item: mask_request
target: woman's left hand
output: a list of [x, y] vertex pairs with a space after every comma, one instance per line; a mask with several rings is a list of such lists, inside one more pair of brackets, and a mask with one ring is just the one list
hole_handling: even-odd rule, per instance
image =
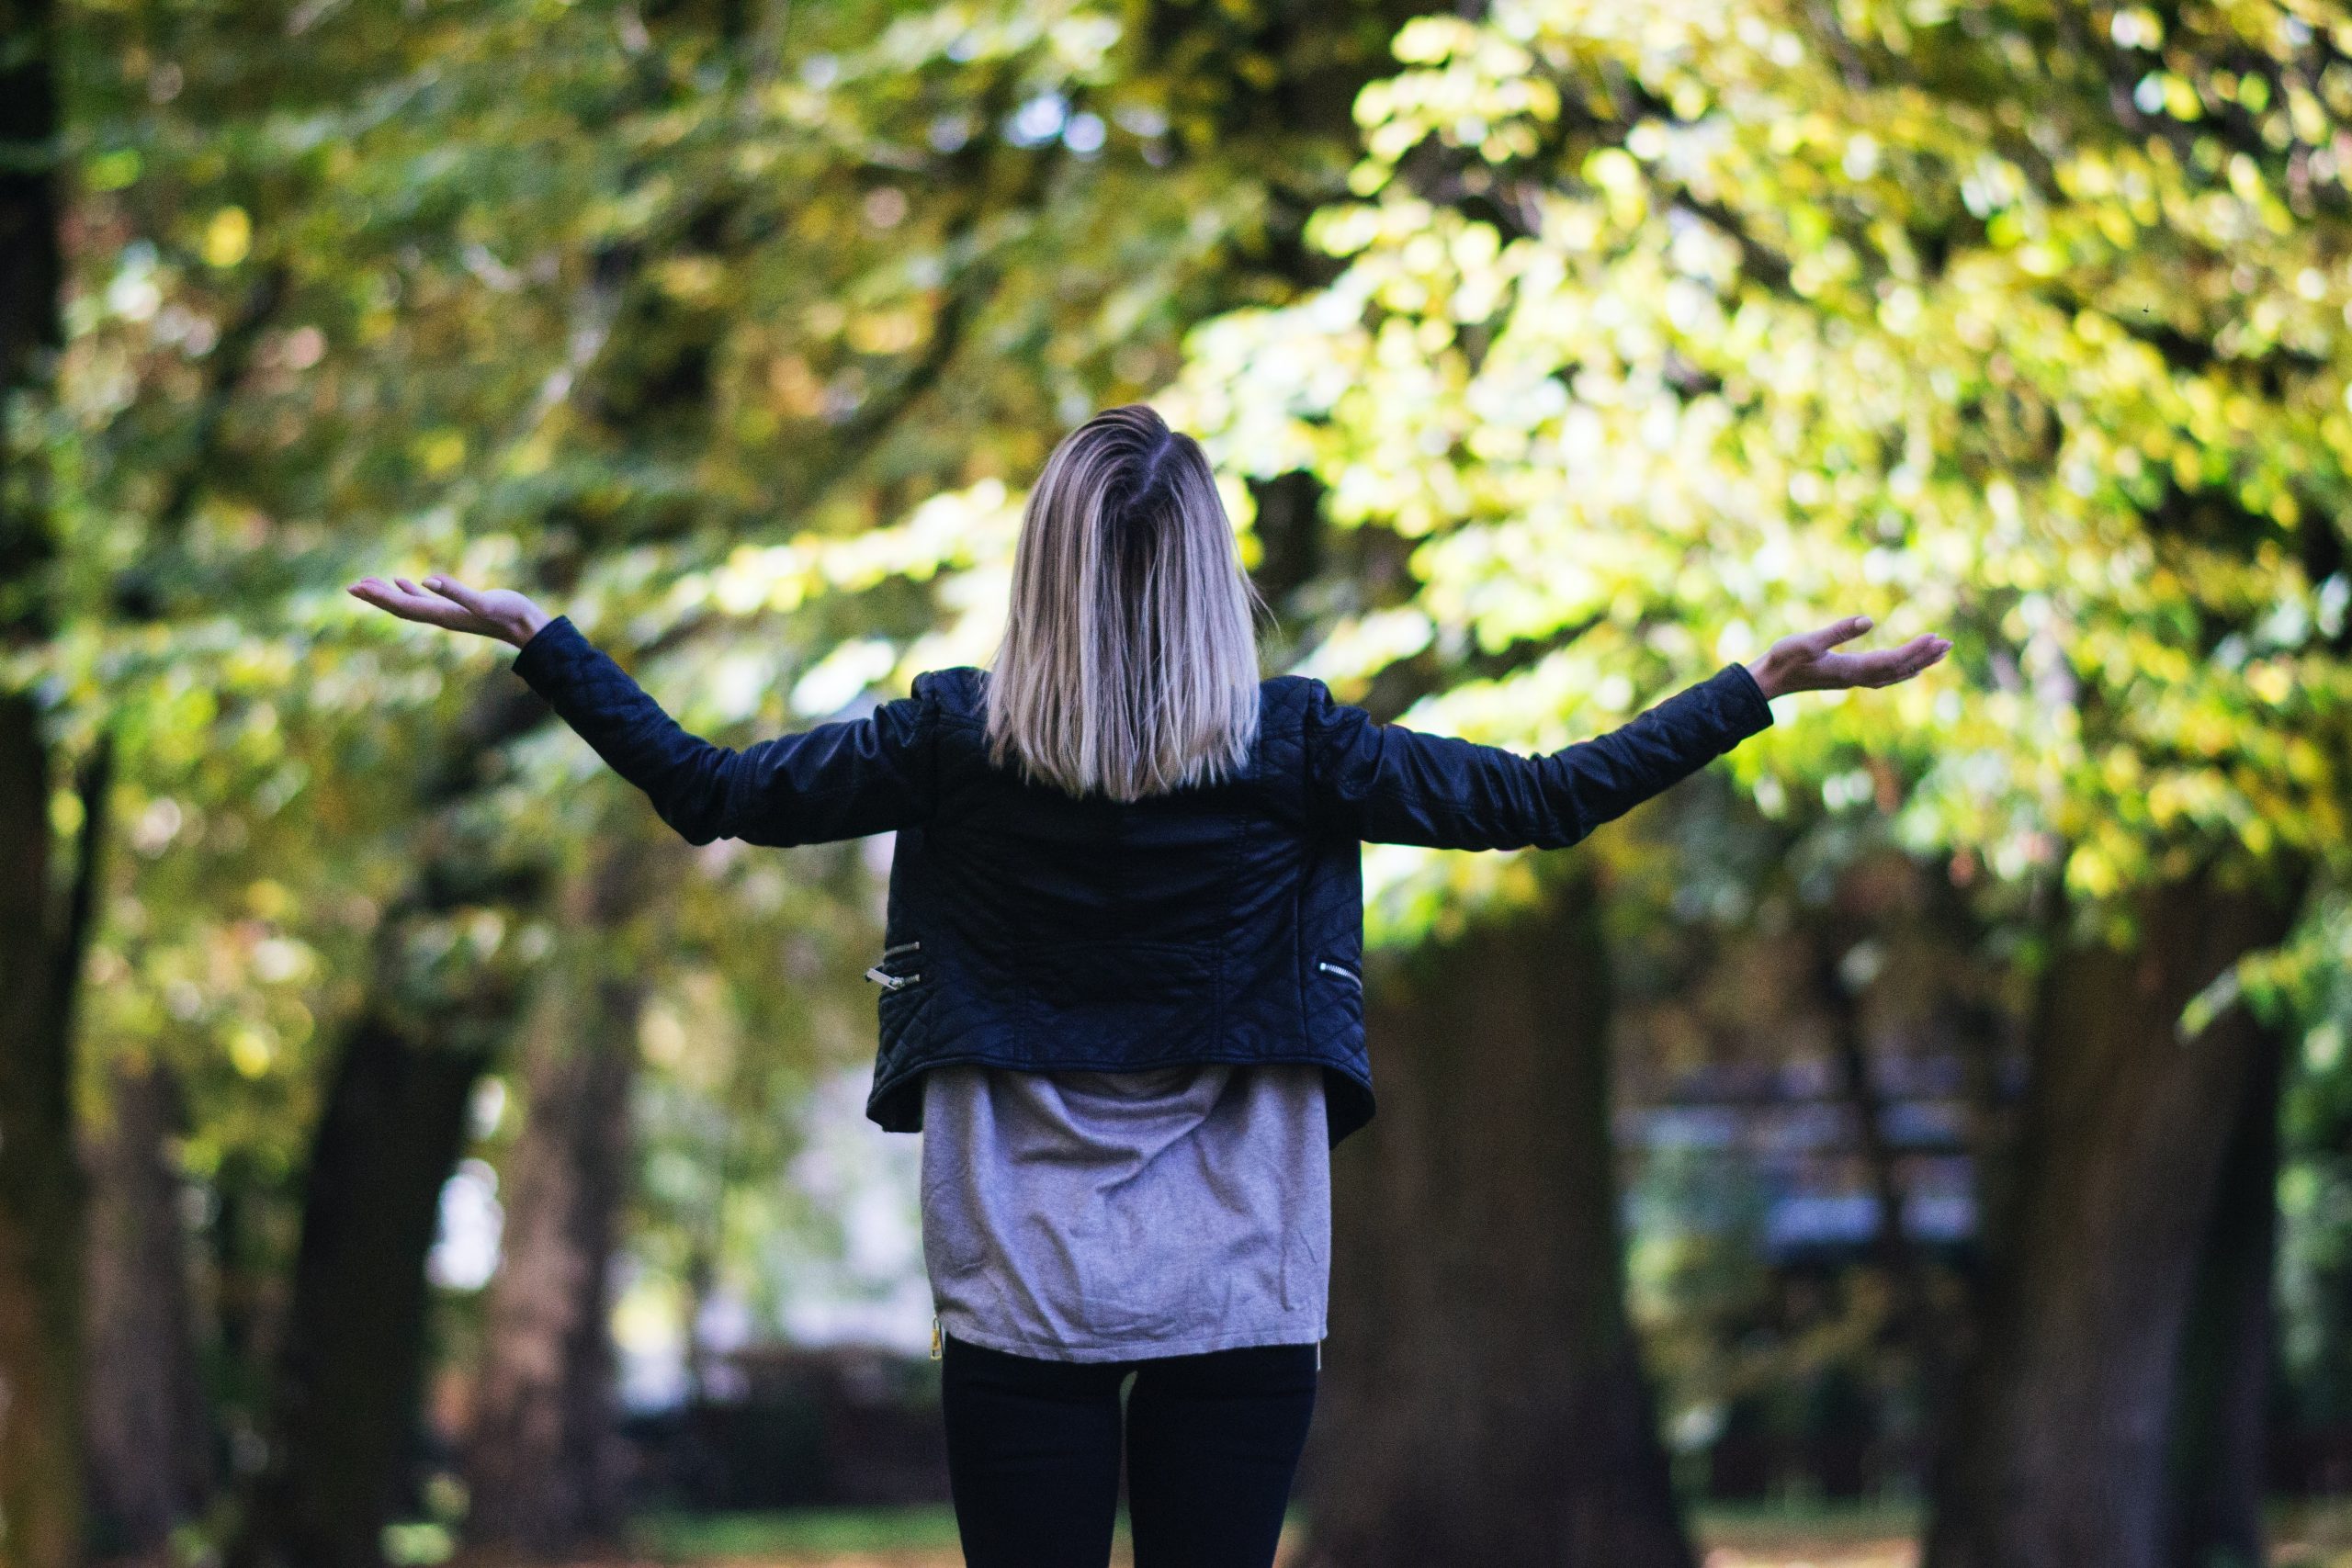
[[552, 618], [526, 596], [515, 591], [498, 589], [477, 591], [447, 577], [428, 576], [422, 586], [404, 578], [394, 578], [390, 582], [371, 575], [347, 587], [352, 595], [403, 619], [492, 637], [521, 647]]
[[1768, 700], [1791, 692], [1883, 686], [1908, 680], [1942, 658], [1951, 646], [1949, 638], [1925, 633], [1896, 648], [1856, 653], [1834, 653], [1835, 645], [1860, 635], [1873, 625], [1869, 615], [1856, 615], [1808, 633], [1782, 637], [1762, 657], [1747, 666]]

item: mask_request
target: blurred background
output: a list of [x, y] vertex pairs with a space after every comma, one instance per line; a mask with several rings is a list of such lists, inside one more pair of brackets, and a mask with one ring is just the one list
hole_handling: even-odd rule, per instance
[[359, 575], [446, 571], [566, 612], [696, 731], [733, 743], [863, 712], [927, 669], [989, 657], [1023, 488], [1058, 435], [1100, 406], [1146, 399], [1208, 444], [1264, 597], [1267, 670], [1311, 672], [1382, 717], [1532, 750], [1594, 735], [1786, 634], [1866, 611], [1873, 647], [1940, 631], [1952, 655], [1901, 687], [1783, 699], [1770, 730], [1574, 851], [1546, 856], [1366, 852], [1376, 1122], [1337, 1152], [1333, 1321], [1291, 1564], [2187, 1568], [2352, 1562], [2352, 14], [2329, 0], [6, 0], [0, 40], [0, 1563], [369, 1568], [387, 1563], [953, 1563], [915, 1191], [919, 1144], [864, 1121], [887, 840], [781, 852], [685, 847], [508, 672], [511, 649], [391, 621], [341, 593]]

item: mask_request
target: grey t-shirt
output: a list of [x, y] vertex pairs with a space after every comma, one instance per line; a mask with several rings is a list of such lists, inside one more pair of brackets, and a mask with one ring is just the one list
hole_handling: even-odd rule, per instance
[[957, 1064], [931, 1069], [925, 1077], [922, 1203], [925, 1261], [942, 1327], [959, 1339], [1011, 1353], [1065, 1361], [1101, 1361], [1199, 1353], [1240, 1346], [1317, 1342], [1325, 1337], [1329, 1281], [1329, 1162], [1321, 1068], [1311, 1064], [1200, 1064], [1125, 1072], [1031, 1072]]

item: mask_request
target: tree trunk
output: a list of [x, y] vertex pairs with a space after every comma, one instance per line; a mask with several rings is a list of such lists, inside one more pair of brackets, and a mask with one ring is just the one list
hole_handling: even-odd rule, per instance
[[1333, 1320], [1321, 1414], [1305, 1479], [1316, 1526], [1309, 1562], [1341, 1568], [1486, 1562], [1533, 1568], [1689, 1568], [1692, 1561], [1656, 1431], [1652, 1401], [1625, 1310], [1610, 1110], [1608, 963], [1592, 886], [1582, 879], [1557, 893], [1550, 908], [1408, 955], [1374, 980], [1367, 1021], [1382, 1109], [1373, 1125], [1336, 1153]]
[[2185, 1339], [2174, 1425], [2175, 1568], [2256, 1568], [2266, 1561], [2262, 1516], [2271, 1370], [2281, 1081], [2287, 1043], [2283, 1031], [2260, 1029], [2251, 1072], [2224, 1160], [2213, 1222], [2209, 1225]]
[[2260, 1032], [2244, 1007], [2232, 1007], [2192, 1041], [2176, 1036], [2182, 1004], [2243, 953], [2275, 943], [2291, 925], [2295, 897], [2219, 887], [2203, 877], [2143, 895], [2138, 944], [2129, 952], [2097, 944], [2064, 953], [2053, 962], [2018, 1151], [2011, 1224], [1994, 1262], [1973, 1375], [1966, 1378], [1928, 1547], [1928, 1568], [2158, 1568], [2168, 1550], [2167, 1447], [2184, 1334], [2199, 1252], [2214, 1215], [2226, 1150], [2256, 1071]]
[[[86, 901], [61, 932], [52, 908], [50, 758], [37, 705], [28, 694], [0, 690], [0, 1563], [8, 1568], [69, 1568], [81, 1557], [79, 1268], [82, 1192], [72, 1133], [72, 988], [79, 968]], [[55, 176], [49, 162], [60, 128], [52, 75], [53, 20], [51, 0], [0, 0], [0, 142], [11, 154], [0, 163], [0, 426], [12, 426], [17, 397], [44, 379], [43, 351], [60, 342], [59, 293], [62, 267]], [[0, 649], [44, 637], [49, 629], [41, 595], [29, 586], [51, 555], [52, 539], [37, 482], [10, 474], [9, 452], [0, 446]]]
[[407, 958], [414, 926], [468, 908], [515, 908], [537, 897], [535, 874], [500, 863], [492, 845], [463, 830], [464, 807], [486, 784], [495, 750], [545, 720], [546, 705], [518, 682], [492, 678], [422, 773], [417, 802], [427, 848], [410, 887], [383, 919], [369, 998], [346, 1033], [311, 1137], [293, 1282], [271, 1391], [264, 1466], [246, 1492], [231, 1568], [380, 1568], [382, 1529], [398, 1500], [403, 1460], [414, 1437], [430, 1298], [424, 1269], [437, 1229], [440, 1195], [464, 1145], [472, 1089], [511, 1026], [514, 987], [495, 972], [452, 978], [417, 974]]
[[0, 695], [0, 1563], [6, 1568], [74, 1568], [82, 1554], [81, 1437], [83, 1180], [74, 1143], [71, 991], [84, 945], [80, 931], [60, 932], [52, 909], [48, 759], [35, 706], [23, 696]]
[[105, 1121], [87, 1131], [85, 1157], [91, 1192], [85, 1261], [87, 1354], [85, 1425], [94, 1548], [98, 1556], [160, 1560], [175, 1528], [202, 1512], [210, 1486], [205, 1410], [197, 1369], [181, 1183], [167, 1156], [167, 1142], [180, 1122], [176, 1079], [162, 1064], [122, 1061], [114, 1067]]
[[626, 840], [591, 876], [567, 891], [566, 928], [579, 936], [578, 960], [548, 978], [537, 999], [524, 1071], [525, 1126], [508, 1163], [501, 1268], [491, 1288], [475, 1415], [467, 1454], [469, 1542], [534, 1558], [557, 1561], [614, 1539], [622, 1522], [609, 1273], [627, 1187], [629, 1097], [637, 1065], [637, 1031], [646, 992], [640, 971], [617, 946], [616, 936], [642, 902], [644, 846]]
[[292, 1292], [274, 1394], [268, 1461], [254, 1490], [232, 1562], [243, 1568], [380, 1568], [382, 1528], [396, 1499], [402, 1461], [413, 1438], [429, 1297], [424, 1265], [435, 1234], [440, 1193], [462, 1148], [469, 1094], [486, 1062], [483, 1053], [422, 1041], [377, 1012], [361, 1017], [344, 1043], [311, 1148]]

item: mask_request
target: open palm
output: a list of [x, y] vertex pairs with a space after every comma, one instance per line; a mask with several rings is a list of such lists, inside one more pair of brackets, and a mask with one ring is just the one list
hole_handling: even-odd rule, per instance
[[371, 576], [347, 587], [352, 595], [401, 618], [453, 630], [494, 637], [520, 647], [548, 620], [545, 613], [525, 594], [508, 589], [474, 590], [444, 576], [426, 577], [422, 586], [405, 578], [382, 579]]
[[1835, 646], [1868, 631], [1872, 623], [1868, 615], [1856, 615], [1807, 633], [1792, 635], [1778, 640], [1763, 657], [1747, 666], [1769, 699], [1788, 692], [1886, 686], [1909, 679], [1941, 659], [1951, 645], [1948, 638], [1925, 633], [1896, 648], [1849, 653], [1834, 652]]

